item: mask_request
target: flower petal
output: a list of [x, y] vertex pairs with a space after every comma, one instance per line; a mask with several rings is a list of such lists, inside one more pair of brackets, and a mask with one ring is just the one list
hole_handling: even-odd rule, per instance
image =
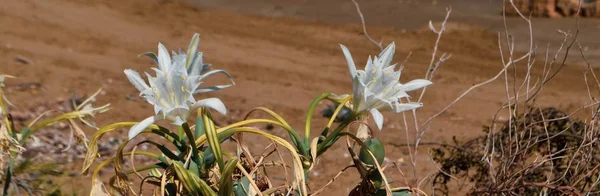
[[225, 75], [229, 78], [233, 85], [235, 85], [234, 81], [233, 81], [232, 77], [227, 71], [223, 70], [212, 70], [202, 74], [202, 76], [201, 80], [210, 76], [216, 74], [220, 73]]
[[345, 57], [346, 58], [350, 73], [353, 79], [356, 74], [356, 67], [354, 61], [350, 52], [347, 48], [347, 47], [341, 44], [340, 43], [340, 47], [341, 47]]
[[404, 103], [397, 103], [397, 101], [394, 109], [396, 113], [403, 112], [403, 111], [412, 110], [423, 106], [423, 104], [421, 103], [416, 102]]
[[147, 118], [131, 127], [130, 131], [129, 131], [128, 135], [129, 141], [143, 131], [157, 120], [157, 117], [153, 116]]
[[159, 64], [158, 59], [155, 53], [151, 52], [148, 52], [140, 54], [139, 53], [138, 57], [145, 56], [149, 57], [150, 58], [154, 61], [155, 64]]
[[390, 65], [391, 61], [392, 61], [395, 50], [395, 44], [396, 43], [392, 42], [380, 53], [379, 57], [379, 61], [383, 62], [382, 63], [381, 66], [386, 66]]
[[186, 68], [189, 68], [197, 52], [197, 50], [199, 43], [199, 39], [200, 35], [197, 33], [195, 33], [192, 38], [188, 47], [186, 64]]
[[214, 91], [220, 90], [234, 86], [231, 84], [227, 84], [229, 85], [219, 85], [206, 87], [200, 88], [195, 91], [194, 90], [194, 94], [201, 93], [213, 92]]
[[224, 115], [226, 115], [227, 111], [226, 107], [225, 106], [221, 100], [217, 98], [206, 98], [208, 99], [204, 99], [197, 102], [192, 105], [192, 108], [205, 107], [211, 108]]
[[382, 129], [384, 119], [382, 114], [376, 109], [371, 109], [370, 112], [373, 119], [376, 124], [378, 129], [381, 131]]
[[403, 85], [404, 89], [405, 87], [405, 91], [411, 91], [419, 89], [432, 84], [432, 82], [428, 80], [422, 79], [416, 79], [404, 84]]
[[158, 46], [158, 62], [159, 60], [158, 66], [160, 70], [167, 71], [171, 64], [171, 58], [167, 50], [162, 43], [159, 43]]
[[124, 72], [128, 79], [133, 85], [135, 88], [141, 92], [142, 92], [145, 90], [150, 88], [142, 78], [139, 73], [130, 69], [125, 69]]

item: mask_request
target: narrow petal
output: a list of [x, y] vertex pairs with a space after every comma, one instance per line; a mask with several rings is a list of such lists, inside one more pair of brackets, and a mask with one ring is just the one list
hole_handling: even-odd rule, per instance
[[156, 121], [156, 117], [154, 116], [147, 118], [131, 127], [131, 128], [128, 134], [129, 140], [130, 140], [136, 136], [152, 124]]
[[230, 80], [233, 85], [235, 85], [234, 81], [233, 81], [232, 77], [227, 71], [223, 70], [212, 70], [208, 72], [202, 74], [202, 79], [206, 78], [212, 75], [221, 73], [222, 74], [226, 75]]
[[403, 86], [405, 89], [405, 91], [411, 91], [419, 89], [429, 85], [433, 83], [432, 82], [428, 80], [422, 79], [415, 79], [403, 85]]
[[151, 52], [145, 52], [147, 53], [143, 53], [139, 55], [138, 56], [138, 57], [145, 56], [146, 56], [152, 59], [155, 63], [155, 64], [159, 64], [158, 59], [155, 53]]
[[130, 69], [125, 69], [124, 72], [128, 79], [133, 85], [133, 86], [141, 92], [142, 92], [145, 90], [150, 88], [142, 78], [139, 73]]
[[341, 47], [345, 57], [347, 61], [347, 64], [349, 68], [350, 74], [353, 79], [356, 74], [356, 67], [354, 61], [350, 52], [347, 48], [347, 47], [341, 44], [340, 45]]
[[376, 124], [378, 129], [381, 131], [382, 129], [384, 119], [382, 114], [376, 109], [371, 109], [370, 112], [373, 119]]
[[385, 66], [390, 65], [391, 62], [393, 58], [393, 56], [395, 52], [395, 44], [396, 43], [392, 42], [381, 52], [379, 56], [379, 60], [382, 62], [382, 66]]
[[231, 87], [234, 86], [231, 84], [227, 84], [229, 85], [219, 85], [207, 87], [200, 88], [194, 91], [194, 94], [200, 93], [204, 93], [216, 91]]
[[208, 99], [204, 99], [197, 102], [192, 105], [192, 108], [205, 107], [211, 108], [224, 115], [226, 115], [227, 111], [226, 107], [225, 106], [221, 100], [217, 98], [206, 98]]
[[423, 106], [423, 104], [422, 103], [412, 102], [410, 103], [396, 103], [395, 107], [394, 109], [396, 113], [403, 112], [403, 111], [412, 110]]
[[163, 111], [166, 117], [166, 119], [172, 121], [173, 124], [179, 126], [183, 124], [188, 117], [190, 112], [189, 108], [186, 106], [180, 106], [167, 110]]
[[200, 35], [197, 33], [195, 33], [192, 38], [188, 47], [187, 53], [186, 68], [189, 68], [196, 54], [199, 43], [199, 41]]
[[158, 65], [160, 70], [167, 71], [171, 64], [171, 59], [167, 49], [166, 49], [162, 43], [159, 43], [158, 46], [158, 59], [159, 63]]

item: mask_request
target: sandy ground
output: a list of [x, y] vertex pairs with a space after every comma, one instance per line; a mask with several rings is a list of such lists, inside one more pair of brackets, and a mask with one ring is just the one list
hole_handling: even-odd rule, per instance
[[[218, 117], [220, 122], [240, 120], [246, 112], [257, 106], [265, 106], [279, 113], [299, 130], [303, 130], [305, 113], [312, 99], [324, 92], [351, 93], [351, 81], [338, 42], [349, 46], [358, 65], [364, 65], [368, 55], [378, 54], [377, 48], [364, 38], [352, 3], [344, 0], [301, 1], [297, 0], [276, 1], [272, 0], [217, 0], [195, 1], [188, 4], [175, 1], [135, 0], [128, 1], [106, 0], [13, 0], [4, 2], [0, 8], [0, 73], [19, 77], [7, 82], [9, 96], [21, 111], [66, 96], [73, 90], [90, 93], [103, 86], [105, 93], [98, 99], [98, 103], [111, 103], [114, 109], [97, 117], [98, 124], [103, 125], [119, 121], [139, 121], [152, 114], [152, 107], [143, 101], [127, 99], [138, 94], [124, 76], [123, 70], [129, 68], [141, 71], [149, 71], [152, 63], [149, 59], [136, 57], [143, 52], [156, 50], [157, 42], [162, 42], [170, 49], [185, 48], [194, 31], [201, 34], [200, 50], [204, 52], [206, 61], [212, 63], [215, 68], [228, 70], [235, 78], [236, 87], [207, 95], [221, 98], [231, 112], [227, 117]], [[428, 20], [438, 22], [443, 18], [445, 6], [453, 5], [452, 26], [441, 41], [440, 51], [454, 55], [437, 72], [432, 85], [423, 99], [424, 107], [417, 112], [421, 121], [438, 112], [473, 84], [486, 80], [494, 76], [502, 67], [498, 50], [496, 32], [503, 29], [498, 1], [478, 0], [439, 0], [435, 6], [429, 1], [380, 1], [362, 4], [372, 36], [385, 42], [395, 41], [397, 48], [395, 61], [401, 62], [411, 51], [413, 53], [400, 80], [404, 82], [425, 76], [436, 36], [425, 28]], [[481, 126], [487, 124], [506, 98], [503, 81], [499, 80], [473, 92], [440, 116], [430, 126], [423, 141], [444, 142], [455, 136], [461, 141], [481, 135]], [[538, 102], [542, 106], [554, 106], [571, 112], [584, 104], [588, 95], [582, 75], [584, 68], [579, 58], [569, 62], [568, 66], [546, 87]], [[312, 187], [318, 188], [351, 161], [344, 156], [346, 150], [340, 145], [324, 155], [311, 179]], [[556, 47], [562, 40], [561, 34], [549, 33], [556, 29], [573, 30], [576, 22], [572, 19], [551, 20], [533, 19], [537, 47], [544, 48], [548, 43]], [[599, 39], [593, 36], [600, 32], [597, 20], [581, 20], [581, 40], [592, 63], [598, 60]], [[385, 129], [376, 135], [386, 143], [407, 143], [400, 114], [386, 113]], [[324, 192], [338, 195], [347, 194], [357, 181], [355, 171], [345, 173]], [[420, 148], [416, 178], [420, 179], [437, 170], [427, 154], [428, 146]], [[404, 159], [406, 163], [401, 168], [411, 180], [413, 176], [407, 149], [386, 145], [390, 160]], [[509, 27], [514, 33], [521, 49], [527, 45], [527, 25], [515, 19], [508, 19]], [[71, 181], [74, 190], [87, 194], [86, 178]], [[14, 88], [23, 83], [41, 83], [42, 89], [34, 91]], [[396, 171], [389, 171], [396, 186], [405, 186], [403, 178]], [[268, 145], [266, 141], [251, 142], [253, 149]], [[317, 131], [325, 124], [322, 119], [312, 124]], [[539, 73], [544, 61], [540, 58], [534, 69]], [[210, 83], [225, 82], [226, 78], [214, 78]], [[16, 58], [27, 58], [31, 64], [20, 63]], [[283, 130], [274, 129], [273, 133], [284, 136]], [[543, 57], [545, 49], [539, 49], [538, 57]], [[126, 132], [122, 131], [115, 137], [126, 137]], [[516, 70], [522, 76], [524, 67]], [[408, 138], [415, 138], [411, 131]]]

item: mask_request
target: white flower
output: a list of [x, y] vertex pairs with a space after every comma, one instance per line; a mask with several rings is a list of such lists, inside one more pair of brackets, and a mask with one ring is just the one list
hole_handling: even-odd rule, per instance
[[156, 73], [156, 77], [153, 77], [146, 73], [150, 85], [148, 86], [139, 74], [135, 71], [128, 69], [124, 71], [126, 75], [135, 88], [141, 92], [140, 96], [154, 106], [155, 116], [150, 117], [138, 123], [131, 128], [128, 135], [130, 140], [156, 121], [163, 119], [171, 120], [176, 125], [182, 125], [189, 115], [192, 110], [201, 107], [207, 107], [212, 108], [225, 115], [227, 111], [222, 101], [217, 98], [210, 98], [196, 101], [193, 95], [197, 93], [214, 91], [226, 88], [232, 85], [223, 85], [204, 88], [199, 88], [199, 86], [205, 78], [216, 73], [222, 73], [230, 77], [228, 73], [222, 70], [205, 71], [205, 65], [202, 64], [201, 53], [196, 52], [199, 36], [195, 34], [187, 54], [181, 52], [173, 55], [173, 61], [164, 46], [159, 43], [158, 48], [158, 56], [149, 53], [145, 54], [152, 57], [158, 65], [158, 69], [153, 68]]
[[353, 98], [352, 109], [354, 114], [361, 114], [370, 112], [380, 131], [383, 124], [383, 116], [380, 111], [392, 110], [398, 113], [409, 110], [415, 109], [422, 106], [422, 103], [413, 102], [403, 103], [399, 100], [402, 98], [409, 98], [407, 92], [422, 88], [433, 83], [424, 79], [417, 79], [402, 85], [399, 81], [401, 73], [401, 69], [397, 71], [394, 70], [397, 64], [390, 65], [395, 51], [395, 46], [393, 42], [372, 60], [370, 56], [364, 70], [357, 70], [352, 57], [349, 51], [344, 45], [340, 45], [346, 58], [353, 82]]
[[[187, 53], [180, 48], [178, 54], [172, 51], [172, 64], [184, 64], [188, 75], [191, 76], [201, 76], [200, 80], [215, 74], [223, 74], [229, 78], [232, 83], [231, 84], [202, 87], [198, 88], [194, 93], [199, 93], [210, 92], [230, 87], [234, 85], [231, 75], [227, 72], [223, 70], [210, 70], [211, 64], [205, 64], [203, 61], [203, 53], [198, 50], [199, 41], [200, 35], [195, 33], [192, 38], [188, 47]], [[161, 54], [166, 56], [162, 58], [158, 57], [155, 53], [151, 52], [147, 52], [140, 55], [141, 56], [147, 56], [151, 58], [157, 64], [158, 68], [152, 68], [159, 74], [164, 74], [170, 66], [169, 67], [170, 63], [164, 62], [163, 61], [171, 60], [169, 56], [168, 52], [164, 52]], [[165, 47], [161, 44], [159, 44], [159, 55], [161, 55], [160, 50], [167, 51]]]

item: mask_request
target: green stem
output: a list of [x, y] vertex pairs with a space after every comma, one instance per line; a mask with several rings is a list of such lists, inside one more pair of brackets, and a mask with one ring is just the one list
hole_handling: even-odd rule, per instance
[[345, 121], [338, 125], [338, 126], [334, 131], [327, 135], [325, 139], [320, 143], [317, 146], [317, 156], [318, 156], [324, 153], [331, 145], [337, 141], [337, 140], [341, 135], [340, 133], [352, 122], [359, 116], [357, 115], [353, 115], [349, 120]]
[[[187, 123], [182, 124], [182, 128], [185, 132], [190, 143], [192, 150], [192, 159], [194, 163], [199, 164], [200, 164], [199, 154], [198, 151], [197, 147], [195, 143], [195, 138], [190, 128]], [[192, 170], [196, 172], [196, 175], [200, 176], [197, 168], [192, 168]]]
[[309, 108], [306, 119], [305, 135], [305, 139], [304, 142], [306, 146], [310, 146], [310, 131], [312, 115], [313, 115], [315, 109], [319, 102], [326, 98], [331, 94], [329, 93], [323, 93], [312, 102]]
[[[12, 177], [14, 165], [14, 160], [11, 158], [10, 157], [9, 163], [9, 167], [7, 167], [6, 176], [3, 193], [3, 196], [8, 196], [9, 194], [9, 190], [10, 184], [12, 180]], [[16, 157], [16, 153], [11, 153], [12, 156], [14, 154]]]

